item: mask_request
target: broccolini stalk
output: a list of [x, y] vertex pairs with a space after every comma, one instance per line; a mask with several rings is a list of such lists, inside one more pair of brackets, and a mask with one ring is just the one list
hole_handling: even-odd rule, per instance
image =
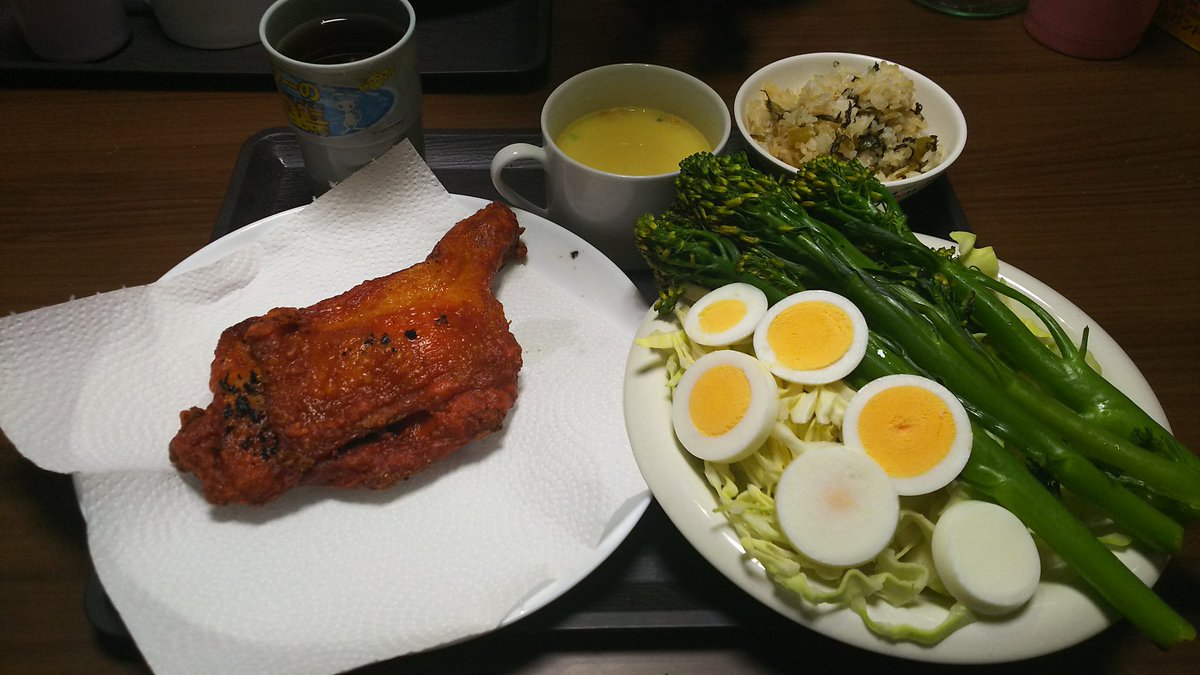
[[[635, 224], [635, 242], [644, 259], [658, 261], [651, 267], [660, 296], [656, 306], [662, 314], [668, 312], [689, 285], [711, 288], [738, 281], [759, 285], [753, 275], [746, 271], [742, 262], [742, 254], [734, 243], [726, 238], [698, 227], [668, 211], [657, 218], [652, 214], [643, 215]], [[765, 283], [763, 289], [771, 303], [786, 297]]]
[[[846, 265], [836, 265], [830, 278], [823, 280], [822, 287], [840, 292], [855, 302], [876, 331], [889, 336], [912, 362], [920, 366], [948, 387], [968, 405], [984, 412], [980, 419], [987, 428], [1027, 454], [1073, 492], [1102, 509], [1119, 525], [1157, 550], [1167, 552], [1177, 551], [1182, 539], [1182, 527], [1109, 478], [1028, 410], [1042, 403], [1038, 395], [1019, 386], [1022, 381], [997, 364], [980, 365], [985, 355], [973, 351], [966, 338], [955, 342], [953, 330], [936, 311], [927, 311], [915, 322], [911, 308], [869, 274]], [[815, 256], [822, 247], [806, 238], [800, 241], [811, 246]]]
[[[1071, 439], [1086, 439], [1086, 443], [1073, 444], [1075, 449], [1105, 467], [1110, 467], [1127, 482], [1161, 497], [1173, 514], [1190, 515], [1200, 513], [1200, 472], [1190, 470], [1165, 455], [1149, 452], [1132, 441], [1118, 435], [1080, 415], [1056, 398], [1046, 398], [1041, 392], [1053, 393], [1023, 377], [1004, 377], [1004, 387], [1014, 399], [1030, 401], [1025, 408], [1048, 427]], [[1021, 333], [1033, 342], [1029, 346], [1044, 362], [1061, 363], [1065, 361], [1045, 348], [1019, 319], [995, 295], [984, 290], [982, 294], [961, 298], [954, 295], [942, 300], [947, 284], [934, 282], [927, 270], [935, 268], [944, 276], [954, 274], [986, 276], [949, 262], [944, 270], [936, 261], [946, 260], [921, 244], [910, 242], [882, 229], [859, 222], [843, 222], [840, 229], [852, 240], [864, 242], [870, 250], [900, 252], [897, 256], [907, 261], [924, 260], [927, 267], [906, 277], [910, 282], [905, 288], [927, 289], [923, 296], [937, 302], [938, 311], [930, 313], [930, 318], [944, 330], [958, 330], [964, 334], [957, 344], [978, 345], [964, 326], [968, 321], [957, 308], [966, 307], [971, 316], [988, 313], [982, 307], [997, 304], [1004, 313], [994, 311], [990, 314], [1000, 319], [1010, 318], [1011, 327], [1003, 334], [1017, 340]], [[1100, 409], [1115, 388], [1100, 377], [1105, 386], [1091, 393]], [[1067, 341], [1067, 352], [1081, 367], [1093, 372], [1084, 362], [1084, 354]], [[1037, 373], [1058, 383], [1057, 375]], [[1061, 332], [1061, 328], [1047, 315], [1047, 320]], [[1077, 378], [1075, 388], [1080, 388], [1086, 384]], [[944, 321], [947, 316], [956, 317], [954, 322]], [[996, 341], [989, 340], [988, 345], [995, 347]], [[970, 359], [977, 355], [963, 352]]]
[[[1200, 459], [1116, 387], [1086, 363], [1086, 352], [1077, 347], [1053, 317], [1025, 294], [962, 264], [955, 258], [928, 250], [908, 227], [906, 217], [890, 193], [863, 166], [827, 157], [808, 163], [789, 185], [798, 193], [805, 208], [845, 233], [853, 241], [876, 253], [874, 259], [892, 264], [903, 261], [927, 275], [945, 280], [946, 291], [961, 305], [970, 307], [968, 318], [976, 329], [987, 334], [987, 343], [1015, 368], [1031, 376], [1042, 387], [1097, 428], [1104, 429], [1115, 437], [1107, 442], [1115, 447], [1122, 441], [1134, 443], [1179, 463], [1169, 469], [1189, 475], [1188, 495], [1170, 495], [1181, 502], [1175, 511], [1191, 517], [1200, 516]], [[1054, 340], [1060, 354], [1055, 354], [1040, 342], [997, 294], [1016, 300], [1040, 319]], [[1059, 409], [1040, 409], [1044, 420], [1051, 424], [1065, 419]], [[1157, 481], [1134, 481], [1153, 491]], [[1127, 473], [1120, 480], [1130, 480]]]
[[[974, 340], [956, 328], [940, 308], [921, 301], [911, 288], [894, 282], [884, 283], [875, 277], [876, 266], [836, 230], [808, 215], [788, 191], [773, 179], [751, 168], [743, 157], [699, 154], [683, 160], [672, 211], [690, 219], [695, 225], [726, 236], [744, 250], [757, 250], [787, 261], [807, 286], [841, 292], [858, 305], [874, 330], [901, 347], [908, 359], [931, 372], [967, 403], [989, 412], [990, 431], [1006, 438], [1011, 446], [1020, 448], [1071, 491], [1096, 505], [1128, 532], [1161, 552], [1177, 550], [1182, 538], [1182, 527], [1111, 479], [1072, 449], [1073, 443], [1088, 442], [1087, 438], [1061, 438], [1043, 425], [1026, 408], [1044, 403], [1048, 397], [1012, 385], [1018, 378], [982, 351]], [[1012, 400], [1012, 392], [1023, 395], [1021, 400]]]
[[[978, 492], [1009, 510], [1053, 549], [1081, 578], [1158, 646], [1164, 648], [1195, 638], [1195, 628], [1165, 603], [1108, 549], [1043, 486], [1014, 455], [1001, 446], [977, 424], [973, 424], [973, 443], [971, 455], [959, 478]], [[851, 385], [859, 388], [866, 382], [887, 375], [901, 373], [921, 374], [912, 365], [883, 345], [876, 343], [868, 349], [868, 356], [848, 379]]]
[[[975, 426], [972, 454], [960, 479], [1014, 513], [1071, 566], [1085, 582], [1159, 646], [1164, 648], [1195, 637], [1194, 629], [1128, 569], [1034, 477], [1020, 461]], [[754, 284], [773, 301], [805, 289], [804, 279], [811, 271], [758, 248], [738, 254], [695, 232], [695, 224], [670, 211], [660, 217], [643, 216], [635, 227], [635, 238], [664, 290], [657, 307], [662, 314], [670, 311], [684, 286], [694, 283], [710, 288], [738, 281]], [[849, 379], [855, 385], [890, 374], [919, 372], [888, 340], [872, 330], [864, 360]]]
[[1181, 642], [1195, 640], [1195, 628], [1163, 601], [1117, 558], [1077, 519], [1057, 499], [1044, 489], [1019, 461], [984, 432], [976, 428], [971, 458], [959, 478], [1013, 513], [1038, 536], [1049, 544], [1081, 578], [1158, 646], [1165, 649]]

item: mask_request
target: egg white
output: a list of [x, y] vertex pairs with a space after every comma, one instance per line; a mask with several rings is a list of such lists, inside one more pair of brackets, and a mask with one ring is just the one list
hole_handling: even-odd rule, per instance
[[[699, 358], [684, 373], [676, 386], [672, 401], [672, 421], [677, 438], [689, 453], [702, 460], [724, 463], [738, 461], [750, 455], [766, 441], [779, 415], [780, 406], [776, 381], [765, 367], [757, 359], [744, 353], [732, 350], [717, 350]], [[691, 398], [698, 380], [709, 370], [722, 365], [730, 365], [742, 371], [749, 382], [750, 400], [742, 418], [732, 429], [718, 436], [710, 436], [699, 430], [690, 415]]]
[[847, 446], [870, 455], [870, 449], [865, 447], [862, 437], [861, 418], [865, 408], [876, 395], [897, 387], [912, 386], [933, 393], [949, 411], [955, 427], [955, 433], [946, 456], [924, 472], [913, 476], [891, 476], [899, 495], [905, 496], [926, 494], [946, 486], [958, 476], [969, 459], [972, 443], [970, 420], [964, 407], [955, 395], [942, 385], [930, 379], [915, 375], [899, 374], [882, 377], [867, 383], [852, 397], [844, 412], [842, 433], [844, 442]]
[[776, 515], [782, 531], [795, 550], [814, 562], [835, 567], [857, 566], [875, 558], [894, 537], [899, 517], [899, 498], [889, 477], [871, 458], [837, 443], [814, 444], [790, 462], [776, 485], [774, 494]]
[[[786, 381], [811, 385], [826, 384], [843, 378], [854, 370], [865, 356], [868, 334], [867, 323], [861, 311], [848, 298], [832, 292], [820, 290], [810, 290], [793, 294], [776, 303], [767, 311], [754, 332], [753, 345], [755, 355], [766, 364], [773, 374]], [[768, 340], [768, 331], [772, 322], [783, 312], [796, 304], [813, 301], [829, 303], [842, 310], [850, 319], [853, 333], [850, 346], [838, 359], [826, 366], [816, 369], [794, 369], [785, 365]]]
[[952, 505], [943, 512], [936, 523], [931, 544], [934, 566], [945, 587], [953, 597], [976, 613], [991, 616], [1007, 614], [1018, 609], [1029, 601], [1035, 592], [1041, 577], [1041, 562], [1035, 543], [1026, 526], [1011, 512], [996, 504], [980, 501], [962, 501]]
[[[693, 304], [684, 319], [683, 328], [688, 337], [698, 344], [709, 346], [728, 346], [747, 339], [753, 334], [757, 325], [767, 311], [768, 302], [765, 294], [758, 288], [746, 283], [731, 283], [708, 292]], [[723, 331], [706, 331], [701, 324], [701, 317], [705, 309], [722, 300], [731, 300], [741, 303], [746, 311], [745, 315], [734, 325]]]

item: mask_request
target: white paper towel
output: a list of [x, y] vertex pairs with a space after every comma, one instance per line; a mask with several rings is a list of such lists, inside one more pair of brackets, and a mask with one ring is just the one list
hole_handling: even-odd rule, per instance
[[474, 443], [391, 490], [376, 492], [302, 487], [263, 507], [211, 507], [193, 482], [170, 467], [166, 452], [182, 409], [208, 403], [207, 379], [217, 337], [226, 326], [277, 306], [303, 306], [422, 260], [450, 226], [475, 209], [446, 192], [406, 142], [305, 208], [239, 234], [239, 245], [220, 243], [200, 256], [219, 260], [156, 282], [0, 319], [0, 425], [22, 454], [49, 470], [75, 473], [93, 560], [106, 589], [151, 667], [160, 672], [333, 672], [462, 639], [494, 628], [540, 591], [580, 577], [598, 563], [612, 538], [597, 548], [608, 528], [626, 526], [647, 495], [629, 448], [621, 412], [623, 365], [643, 305], [615, 267], [581, 270], [569, 263], [561, 232], [528, 229], [529, 262], [503, 268], [496, 289], [524, 355], [517, 402], [500, 433]]

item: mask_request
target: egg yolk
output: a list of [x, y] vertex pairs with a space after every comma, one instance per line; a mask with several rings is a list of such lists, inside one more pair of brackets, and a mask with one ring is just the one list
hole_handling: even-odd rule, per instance
[[820, 301], [810, 301], [796, 304], [780, 312], [767, 328], [767, 340], [780, 364], [795, 370], [815, 370], [829, 366], [843, 356], [849, 349], [853, 340], [854, 331], [851, 319], [842, 309], [831, 303]]
[[713, 437], [720, 436], [732, 430], [743, 418], [749, 406], [751, 398], [750, 382], [745, 373], [734, 365], [720, 365], [712, 368], [705, 372], [697, 379], [689, 400], [689, 415], [697, 430], [706, 436]]
[[838, 513], [847, 512], [852, 510], [856, 507], [856, 502], [852, 494], [847, 490], [838, 486], [828, 488], [823, 494], [823, 503], [830, 511]]
[[936, 465], [947, 456], [955, 436], [955, 424], [951, 414], [940, 397], [925, 389], [913, 386], [901, 386], [879, 392], [865, 405], [859, 421], [858, 430], [864, 448], [892, 477], [910, 477], [924, 473]]
[[747, 315], [747, 308], [743, 302], [733, 299], [725, 299], [711, 303], [700, 312], [699, 321], [701, 329], [708, 333], [720, 333], [728, 330], [738, 324]]

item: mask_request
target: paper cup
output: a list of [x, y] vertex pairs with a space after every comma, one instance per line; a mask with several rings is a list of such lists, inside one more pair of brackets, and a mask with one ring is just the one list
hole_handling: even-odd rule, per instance
[[299, 144], [315, 194], [321, 194], [407, 137], [423, 153], [421, 126], [421, 91], [415, 39], [416, 15], [408, 0], [278, 0], [266, 10], [259, 26], [260, 39], [272, 62], [277, 88], [283, 98], [289, 122], [299, 137]]

